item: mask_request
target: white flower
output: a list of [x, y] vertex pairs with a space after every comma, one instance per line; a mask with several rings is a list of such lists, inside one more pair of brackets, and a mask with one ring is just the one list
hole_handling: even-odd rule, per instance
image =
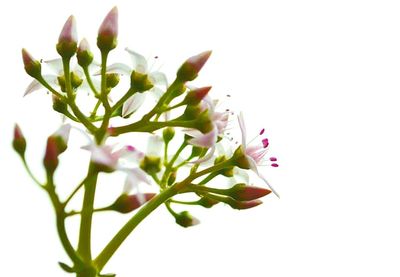
[[[115, 63], [107, 67], [107, 73], [116, 73], [128, 76], [130, 76], [133, 70], [142, 74], [146, 74], [151, 82], [152, 82], [153, 86], [149, 91], [156, 99], [160, 98], [168, 86], [167, 78], [164, 73], [157, 71], [152, 71], [152, 67], [149, 67], [148, 62], [145, 57], [128, 48], [124, 49], [130, 54], [132, 61], [132, 67], [122, 63]], [[129, 115], [136, 111], [142, 104], [144, 102], [146, 95], [145, 93], [136, 93], [126, 101], [123, 105], [122, 112], [122, 116], [124, 117]]]
[[[250, 145], [255, 139], [247, 143], [246, 138], [247, 135], [246, 128], [244, 121], [243, 115], [241, 112], [238, 117], [239, 125], [241, 130], [242, 140], [242, 144], [241, 146], [250, 166], [250, 169], [258, 175], [268, 186], [275, 195], [279, 198], [279, 195], [273, 188], [266, 179], [259, 171], [257, 166], [261, 166], [264, 161], [264, 158], [268, 150], [269, 142], [267, 138], [263, 138], [260, 142], [255, 145]], [[264, 129], [262, 129], [259, 134], [259, 136], [264, 135]], [[279, 166], [275, 163], [270, 164], [270, 166], [275, 167]], [[270, 161], [276, 161], [276, 158], [272, 157], [271, 156]]]

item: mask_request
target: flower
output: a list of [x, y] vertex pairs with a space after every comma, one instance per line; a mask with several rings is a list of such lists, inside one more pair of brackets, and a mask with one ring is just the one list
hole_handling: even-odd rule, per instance
[[[164, 91], [163, 89], [167, 88], [168, 84], [165, 74], [159, 71], [152, 71], [153, 66], [149, 67], [148, 62], [145, 57], [138, 53], [128, 48], [125, 48], [125, 51], [127, 51], [131, 57], [132, 61], [132, 67], [122, 63], [114, 63], [107, 67], [107, 73], [117, 73], [123, 75], [130, 76], [133, 70], [134, 71], [147, 76], [149, 80], [154, 86], [148, 91], [156, 97], [156, 99], [160, 98]], [[135, 112], [143, 103], [145, 99], [145, 93], [136, 93], [128, 99], [123, 105], [122, 112], [122, 116], [126, 117]], [[164, 87], [162, 89], [159, 87]], [[99, 74], [100, 72], [95, 73]]]
[[[243, 115], [241, 112], [238, 119], [242, 137], [242, 142], [241, 147], [250, 168], [254, 172], [262, 179], [276, 196], [279, 197], [279, 195], [269, 183], [263, 175], [258, 171], [258, 166], [264, 165], [263, 162], [268, 150], [269, 142], [267, 138], [262, 138], [260, 142], [256, 145], [250, 145], [255, 139], [264, 134], [265, 130], [263, 128], [259, 133], [259, 135], [248, 143], [247, 144], [246, 137], [247, 136], [246, 127], [244, 121]], [[273, 167], [277, 167], [279, 165], [276, 163], [268, 164]], [[269, 160], [273, 162], [277, 160], [275, 157], [271, 157]]]

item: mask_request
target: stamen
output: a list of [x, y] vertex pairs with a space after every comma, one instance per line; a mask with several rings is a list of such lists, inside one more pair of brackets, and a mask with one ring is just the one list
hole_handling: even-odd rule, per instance
[[274, 167], [278, 167], [280, 166], [276, 163], [272, 163], [271, 166]]
[[275, 157], [270, 157], [269, 160], [273, 162], [277, 161], [277, 158]]
[[262, 140], [263, 147], [266, 148], [268, 147], [269, 143], [268, 139], [266, 138]]
[[263, 135], [265, 131], [265, 128], [264, 128], [260, 131], [259, 135]]

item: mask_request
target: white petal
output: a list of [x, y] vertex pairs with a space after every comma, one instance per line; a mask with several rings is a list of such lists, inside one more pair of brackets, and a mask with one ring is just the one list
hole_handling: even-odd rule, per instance
[[144, 73], [143, 74], [147, 73], [148, 69], [148, 66], [147, 61], [145, 57], [132, 50], [128, 48], [125, 48], [126, 51], [130, 54], [133, 64], [134, 70], [140, 73]]
[[139, 168], [134, 168], [132, 169], [126, 168], [122, 170], [127, 173], [127, 176], [124, 187], [124, 192], [129, 193], [135, 187], [138, 191], [139, 189], [139, 183], [145, 183], [149, 185], [151, 185], [151, 181], [148, 179], [148, 175], [142, 170]]
[[[115, 73], [130, 76], [132, 70], [128, 65], [121, 63], [115, 63], [108, 66], [107, 67], [106, 72], [109, 73]], [[101, 74], [101, 70], [99, 70], [92, 75], [94, 75], [96, 76]]]
[[241, 111], [240, 114], [238, 116], [238, 120], [241, 131], [242, 139], [242, 145], [245, 151], [246, 145], [246, 129], [244, 121], [243, 113]]
[[143, 157], [144, 155], [144, 153], [138, 150], [132, 146], [124, 146], [124, 147], [114, 152], [115, 153], [120, 156], [120, 159], [122, 159], [126, 161], [131, 162], [138, 164]]
[[35, 78], [28, 86], [25, 91], [24, 93], [24, 97], [25, 96], [31, 93], [40, 89], [44, 88]]
[[148, 77], [153, 84], [154, 85], [161, 85], [167, 87], [168, 87], [168, 83], [166, 75], [164, 73], [157, 71], [153, 71], [155, 72], [151, 72]]
[[277, 192], [270, 184], [263, 175], [259, 174], [258, 175], [267, 185], [272, 192], [279, 198], [280, 198], [279, 194]]
[[146, 97], [144, 93], [136, 93], [128, 99], [123, 105], [122, 112], [122, 117], [125, 117], [131, 114], [137, 110], [143, 103]]
[[157, 102], [158, 102], [158, 101], [164, 93], [164, 91], [157, 87], [153, 87], [153, 88], [149, 90], [151, 91], [149, 91], [152, 96], [154, 97]]
[[55, 58], [57, 59], [47, 60], [43, 62], [48, 66], [51, 71], [57, 75], [61, 75], [63, 72], [63, 63], [61, 58]]
[[149, 137], [147, 146], [146, 155], [156, 157], [161, 157], [162, 155], [164, 145], [164, 141], [163, 140], [160, 136], [156, 135], [153, 135]]

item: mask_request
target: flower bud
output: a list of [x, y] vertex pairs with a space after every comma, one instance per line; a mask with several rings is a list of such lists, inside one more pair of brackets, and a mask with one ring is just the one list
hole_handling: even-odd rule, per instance
[[170, 142], [173, 138], [175, 134], [175, 132], [174, 128], [170, 127], [166, 127], [168, 128], [164, 128], [162, 135], [163, 133], [163, 139], [166, 144]]
[[110, 74], [106, 74], [106, 84], [107, 88], [113, 88], [117, 86], [120, 80], [120, 78], [119, 74], [115, 73], [108, 73]]
[[97, 43], [98, 48], [103, 52], [108, 52], [115, 48], [117, 46], [118, 26], [118, 11], [117, 7], [114, 7], [107, 15], [103, 21], [100, 27], [98, 32]]
[[188, 211], [184, 211], [180, 213], [175, 215], [175, 219], [177, 224], [181, 226], [186, 228], [192, 226], [198, 225], [200, 222], [197, 218], [193, 217]]
[[267, 195], [272, 191], [264, 188], [252, 186], [248, 186], [243, 183], [239, 183], [241, 184], [237, 184], [228, 190], [228, 194], [227, 195], [236, 200], [243, 201], [249, 201], [257, 199]]
[[66, 111], [67, 113], [68, 108], [67, 104], [63, 101], [57, 96], [53, 95], [52, 98], [53, 105], [53, 109], [58, 112], [64, 114]]
[[152, 82], [149, 79], [147, 74], [143, 74], [136, 71], [132, 71], [131, 76], [131, 88], [135, 91], [140, 92], [144, 92], [151, 89], [153, 86]]
[[15, 151], [23, 158], [25, 154], [26, 148], [26, 140], [19, 126], [16, 124], [14, 128], [14, 136], [12, 144]]
[[67, 148], [71, 126], [70, 124], [64, 124], [55, 132], [49, 137], [51, 137], [55, 140], [57, 148], [58, 155], [59, 155], [64, 152]]
[[245, 209], [249, 209], [257, 206], [263, 203], [261, 202], [263, 201], [256, 199], [258, 200], [244, 201], [236, 201], [234, 200], [228, 203], [227, 204], [231, 206], [234, 209], [242, 210]]
[[47, 141], [46, 149], [45, 154], [43, 161], [44, 166], [46, 170], [49, 175], [53, 175], [55, 170], [58, 166], [59, 161], [58, 160], [59, 151], [58, 150], [57, 141], [55, 137], [51, 136], [50, 136]]
[[219, 201], [218, 201], [207, 196], [203, 196], [200, 200], [197, 201], [198, 205], [202, 206], [206, 208], [210, 208], [219, 203], [221, 202]]
[[34, 59], [24, 47], [22, 50], [22, 55], [24, 66], [26, 73], [32, 77], [38, 79], [40, 76], [41, 78], [41, 65], [39, 61]]
[[123, 194], [117, 198], [117, 200], [108, 208], [111, 210], [122, 213], [128, 213], [138, 208], [151, 199], [157, 194], [153, 193], [143, 193], [142, 195], [135, 194], [129, 195], [127, 194]]
[[93, 54], [90, 50], [89, 44], [87, 40], [86, 39], [82, 39], [79, 45], [77, 52], [77, 58], [78, 64], [84, 68], [89, 66], [92, 63], [93, 59]]
[[79, 87], [83, 82], [82, 78], [80, 78], [80, 76], [76, 73], [72, 71], [70, 74], [70, 79], [72, 88], [75, 89]]
[[181, 81], [182, 82], [191, 81], [195, 79], [202, 68], [207, 61], [210, 56], [212, 52], [210, 51], [206, 51], [204, 52], [199, 54], [191, 57], [182, 64], [177, 73], [177, 79]]
[[211, 86], [207, 86], [209, 87], [204, 87], [195, 89], [188, 92], [184, 100], [184, 104], [185, 103], [188, 105], [198, 105], [204, 98], [207, 95], [211, 88]]
[[188, 105], [185, 109], [185, 110], [183, 114], [183, 118], [186, 120], [190, 120], [195, 119], [200, 115], [203, 110], [200, 105]]
[[149, 174], [154, 174], [160, 172], [162, 167], [161, 158], [159, 157], [150, 156], [146, 156], [141, 160], [140, 164], [140, 168], [144, 171]]
[[59, 38], [58, 42], [56, 46], [57, 51], [61, 57], [66, 58], [71, 58], [75, 53], [77, 49], [77, 37], [76, 22], [74, 16], [71, 15], [65, 23], [61, 32]]

